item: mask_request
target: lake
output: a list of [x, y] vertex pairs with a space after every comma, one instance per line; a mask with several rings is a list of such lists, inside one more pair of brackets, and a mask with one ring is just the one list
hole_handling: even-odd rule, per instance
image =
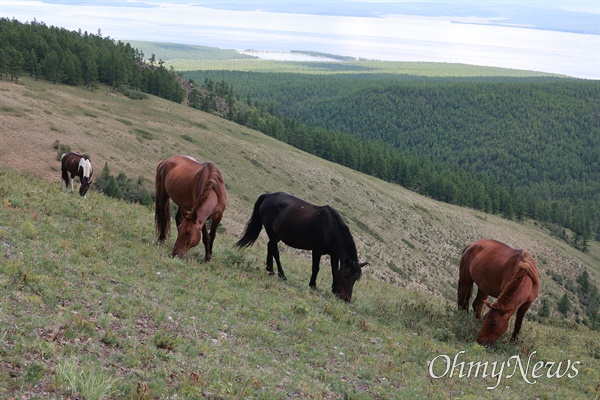
[[382, 15], [378, 17], [361, 17], [331, 16], [254, 11], [222, 10], [179, 4], [165, 4], [160, 7], [144, 7], [49, 4], [37, 1], [2, 1], [1, 17], [15, 18], [22, 22], [36, 20], [47, 24], [96, 34], [100, 28], [102, 35], [120, 40], [141, 40], [191, 44], [241, 50], [249, 49], [274, 52], [311, 51], [371, 59], [398, 61], [422, 61], [460, 63], [547, 72], [589, 79], [600, 79], [600, 35], [595, 35], [480, 24], [482, 20], [473, 18], [428, 17], [395, 15]]

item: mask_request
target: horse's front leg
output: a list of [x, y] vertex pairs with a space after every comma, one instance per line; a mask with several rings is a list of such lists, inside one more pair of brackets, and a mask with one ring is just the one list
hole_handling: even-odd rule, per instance
[[213, 247], [218, 227], [222, 218], [222, 214], [217, 214], [211, 219], [210, 240], [210, 245], [209, 250], [212, 257]]
[[317, 251], [313, 250], [312, 257], [312, 271], [311, 278], [309, 283], [309, 287], [315, 289], [316, 287], [316, 280], [320, 267], [320, 258], [321, 256]]
[[[176, 226], [179, 227], [179, 226], [183, 220], [182, 212], [180, 207], [178, 207], [177, 210], [175, 217]], [[170, 221], [167, 222], [170, 224]]]
[[332, 277], [332, 291], [335, 295], [339, 293], [338, 286], [338, 281], [339, 263], [339, 259], [336, 257], [330, 256], [331, 261]]
[[204, 261], [209, 263], [212, 259], [212, 241], [205, 223], [202, 227], [202, 239], [205, 249], [205, 257]]
[[475, 299], [472, 305], [477, 319], [481, 319], [482, 317], [482, 313], [483, 303], [488, 297], [489, 296], [480, 289], [479, 288]]
[[522, 324], [523, 318], [525, 314], [528, 310], [532, 303], [531, 302], [527, 302], [520, 307], [517, 312], [513, 333], [511, 339], [513, 341], [515, 341], [520, 331]]

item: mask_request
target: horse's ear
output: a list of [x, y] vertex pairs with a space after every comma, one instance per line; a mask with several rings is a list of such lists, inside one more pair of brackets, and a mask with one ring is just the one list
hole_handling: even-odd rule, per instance
[[487, 300], [483, 300], [483, 304], [485, 304], [488, 308], [492, 309], [492, 303], [491, 303]]
[[366, 266], [370, 264], [367, 262], [361, 262], [363, 263], [359, 263], [359, 268], [361, 269]]

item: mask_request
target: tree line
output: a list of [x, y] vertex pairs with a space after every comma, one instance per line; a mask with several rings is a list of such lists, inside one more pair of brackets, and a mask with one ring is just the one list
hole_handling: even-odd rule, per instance
[[137, 49], [132, 48], [128, 43], [116, 42], [109, 37], [103, 37], [100, 31], [96, 34], [48, 26], [42, 22], [22, 23], [18, 21], [1, 18], [0, 23], [0, 79], [8, 79], [16, 81], [25, 74], [38, 79], [45, 79], [54, 83], [73, 85], [83, 85], [92, 89], [100, 83], [122, 90], [133, 97], [138, 96], [140, 92], [154, 95], [180, 103], [185, 99], [186, 92], [175, 72], [166, 68], [162, 60], [157, 61], [153, 54], [148, 60], [144, 60], [144, 54]]

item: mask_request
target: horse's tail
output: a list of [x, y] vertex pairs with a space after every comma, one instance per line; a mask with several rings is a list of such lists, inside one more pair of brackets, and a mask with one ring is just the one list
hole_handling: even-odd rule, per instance
[[68, 174], [66, 163], [66, 158], [67, 153], [63, 153], [61, 157], [61, 165], [62, 179], [65, 183], [65, 184], [68, 188], [68, 181], [69, 183]]
[[164, 187], [164, 179], [163, 172], [164, 166], [162, 161], [157, 167], [155, 181], [155, 227], [159, 242], [164, 241], [169, 237], [170, 231], [171, 211], [169, 198]]
[[459, 266], [459, 278], [457, 290], [457, 301], [459, 308], [468, 309], [472, 291], [473, 283], [470, 274], [469, 268], [472, 256], [472, 246], [470, 245], [462, 249]]
[[265, 198], [268, 194], [264, 194], [259, 197], [255, 203], [253, 212], [251, 217], [246, 225], [243, 236], [234, 246], [238, 248], [243, 248], [251, 246], [255, 242], [259, 235], [262, 229], [262, 222], [260, 214], [260, 207]]

